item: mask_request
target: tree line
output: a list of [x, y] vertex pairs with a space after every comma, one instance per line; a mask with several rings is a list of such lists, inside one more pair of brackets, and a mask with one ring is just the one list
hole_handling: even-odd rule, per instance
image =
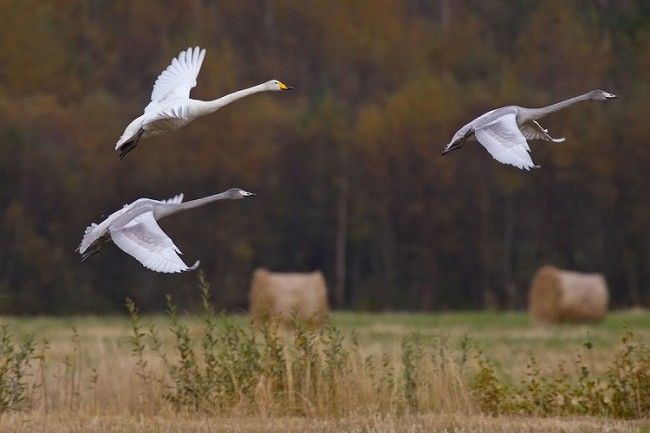
[[[75, 250], [87, 225], [140, 197], [163, 199], [183, 192], [188, 200], [236, 186], [258, 193], [254, 200], [216, 205], [177, 216], [161, 223], [191, 262], [199, 258], [221, 308], [245, 309], [251, 271], [260, 266], [281, 271], [324, 270], [334, 306], [356, 309], [433, 309], [522, 308], [532, 274], [544, 263], [607, 275], [614, 307], [648, 304], [650, 277], [650, 165], [648, 107], [650, 96], [650, 7], [643, 1], [376, 0], [371, 3], [348, 0], [243, 0], [204, 1], [0, 0], [0, 252], [0, 311], [12, 314], [120, 311], [126, 294], [150, 311], [164, 308], [164, 293], [170, 293], [189, 309], [199, 300], [193, 273], [173, 276], [153, 274], [113, 247], [82, 264]], [[177, 132], [145, 141], [121, 162], [112, 147], [126, 125], [147, 103], [155, 78], [179, 51], [195, 44], [208, 49], [193, 97], [205, 100], [274, 78], [297, 87], [292, 95], [257, 95], [236, 103]], [[505, 105], [540, 106], [599, 87], [622, 96], [614, 104], [581, 104], [544, 119], [552, 135], [568, 139], [562, 144], [532, 143], [537, 170], [524, 172], [496, 163], [477, 144], [441, 158], [440, 150], [459, 126], [491, 108]]]

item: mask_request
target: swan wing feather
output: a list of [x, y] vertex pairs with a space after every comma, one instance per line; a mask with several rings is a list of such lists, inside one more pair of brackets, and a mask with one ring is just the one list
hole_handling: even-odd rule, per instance
[[476, 138], [496, 160], [502, 163], [512, 165], [521, 169], [529, 170], [536, 167], [529, 154], [529, 147], [524, 136], [517, 125], [515, 113], [509, 113], [501, 116], [486, 125], [476, 129], [475, 134]]
[[145, 113], [152, 107], [169, 100], [176, 99], [188, 99], [191, 89], [197, 85], [196, 79], [200, 71], [205, 55], [205, 49], [202, 49], [197, 46], [180, 52], [178, 56], [172, 60], [171, 64], [159, 75], [154, 85], [151, 97], [151, 102], [145, 109]]
[[182, 193], [179, 194], [174, 196], [174, 197], [164, 200], [162, 200], [162, 203], [175, 204], [179, 204], [183, 202], [184, 195]]
[[533, 139], [556, 142], [557, 143], [565, 141], [565, 138], [556, 139], [550, 136], [547, 129], [543, 128], [538, 122], [533, 120], [525, 123], [519, 126], [521, 132], [528, 141]]
[[173, 242], [163, 231], [157, 223], [152, 212], [146, 212], [133, 219], [130, 223], [120, 228], [110, 230], [112, 241], [121, 249], [138, 260], [143, 266], [156, 272], [169, 273], [176, 273], [195, 269], [198, 263], [192, 267], [188, 267], [179, 256], [180, 251]]

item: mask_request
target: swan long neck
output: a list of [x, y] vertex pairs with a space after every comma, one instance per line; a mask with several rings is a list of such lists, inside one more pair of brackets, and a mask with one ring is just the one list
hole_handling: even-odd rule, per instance
[[590, 93], [587, 93], [565, 100], [556, 103], [545, 107], [539, 108], [530, 108], [526, 109], [526, 112], [528, 120], [536, 120], [541, 118], [551, 113], [561, 110], [578, 102], [591, 100]]
[[247, 96], [268, 90], [264, 84], [260, 84], [255, 86], [240, 90], [211, 101], [201, 101], [200, 108], [201, 114], [207, 114], [216, 111], [222, 107]]
[[167, 203], [169, 204], [163, 204], [158, 211], [158, 219], [174, 214], [178, 212], [195, 208], [200, 207], [205, 205], [216, 201], [230, 199], [230, 197], [227, 192], [223, 192], [218, 194], [212, 195], [202, 198], [188, 201], [183, 203], [175, 204]]

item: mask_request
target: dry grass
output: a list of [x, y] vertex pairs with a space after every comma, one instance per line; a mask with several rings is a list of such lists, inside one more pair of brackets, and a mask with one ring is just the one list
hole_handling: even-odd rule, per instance
[[[178, 431], [215, 432], [281, 431], [338, 432], [344, 431], [375, 432], [472, 431], [497, 432], [524, 431], [648, 431], [648, 421], [618, 421], [604, 418], [554, 419], [491, 417], [481, 416], [459, 379], [458, 371], [440, 375], [431, 364], [423, 370], [436, 390], [436, 401], [424, 402], [426, 416], [409, 414], [410, 410], [394, 411], [370, 407], [342, 415], [328, 415], [315, 409], [298, 417], [279, 417], [270, 409], [265, 417], [251, 412], [249, 407], [235, 408], [231, 414], [211, 416], [173, 412], [171, 405], [161, 399], [162, 385], [156, 381], [143, 382], [139, 376], [129, 339], [129, 322], [123, 317], [83, 317], [62, 319], [48, 318], [4, 318], [18, 338], [33, 333], [37, 339], [47, 339], [48, 346], [45, 366], [33, 361], [29, 380], [39, 385], [32, 390], [30, 411], [0, 414], [0, 432], [53, 431], [164, 432]], [[625, 329], [632, 330], [641, 341], [650, 342], [650, 315], [645, 312], [611, 314], [604, 323], [591, 326], [565, 326], [542, 328], [531, 326], [522, 314], [463, 313], [453, 314], [381, 314], [377, 315], [342, 313], [334, 314], [333, 319], [347, 337], [354, 332], [359, 343], [360, 360], [369, 356], [379, 361], [383, 354], [389, 354], [392, 364], [400, 361], [402, 337], [418, 331], [423, 342], [447, 353], [442, 356], [455, 360], [463, 353], [457, 349], [467, 334], [471, 346], [475, 345], [497, 364], [499, 371], [517, 383], [524, 375], [529, 354], [535, 356], [543, 368], [552, 368], [561, 360], [571, 363], [585, 342], [593, 343], [588, 362], [597, 373], [612, 361], [614, 349]], [[162, 316], [143, 318], [160, 329], [163, 342], [169, 354], [174, 341], [170, 333], [162, 332], [169, 326]], [[163, 369], [160, 358], [147, 349], [143, 354], [148, 370], [159, 375]], [[191, 332], [199, 333], [202, 325], [198, 318], [189, 321]], [[78, 329], [78, 344], [73, 341], [72, 325]], [[246, 323], [247, 317], [235, 317], [239, 323]], [[356, 389], [364, 384], [349, 382]]]
[[39, 432], [61, 433], [65, 432], [140, 433], [206, 433], [210, 432], [237, 433], [302, 433], [306, 432], [315, 433], [421, 433], [446, 432], [501, 433], [540, 432], [586, 433], [646, 432], [650, 431], [647, 421], [622, 421], [587, 418], [566, 419], [466, 416], [453, 414], [394, 417], [355, 417], [340, 419], [313, 419], [301, 417], [270, 418], [252, 417], [229, 418], [168, 416], [134, 416], [122, 415], [108, 416], [76, 415], [72, 417], [65, 414], [43, 415], [10, 414], [0, 417], [0, 429], [4, 432], [26, 433]]

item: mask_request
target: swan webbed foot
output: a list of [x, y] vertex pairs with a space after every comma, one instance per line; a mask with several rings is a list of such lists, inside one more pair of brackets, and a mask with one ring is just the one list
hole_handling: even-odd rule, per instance
[[86, 261], [88, 258], [98, 253], [100, 249], [101, 248], [91, 248], [81, 253], [81, 261], [82, 263]]
[[139, 140], [144, 132], [144, 129], [141, 128], [138, 132], [133, 138], [133, 139], [125, 143], [119, 148], [120, 152], [120, 153], [119, 157], [121, 161], [125, 156], [137, 146]]
[[[81, 256], [81, 262], [85, 262], [88, 258], [98, 253], [102, 249], [103, 245], [111, 241], [110, 234], [107, 233], [94, 241], [84, 252], [80, 252]], [[79, 251], [79, 248], [76, 250]]]
[[441, 152], [441, 156], [443, 156], [450, 152], [460, 149], [464, 143], [474, 132], [471, 128], [460, 138], [455, 142], [451, 144], [448, 148], [443, 148], [443, 151]]
[[458, 150], [461, 148], [461, 144], [457, 143], [454, 143], [452, 146], [446, 149], [443, 149], [442, 153], [441, 151], [441, 156], [443, 156], [453, 151]]

